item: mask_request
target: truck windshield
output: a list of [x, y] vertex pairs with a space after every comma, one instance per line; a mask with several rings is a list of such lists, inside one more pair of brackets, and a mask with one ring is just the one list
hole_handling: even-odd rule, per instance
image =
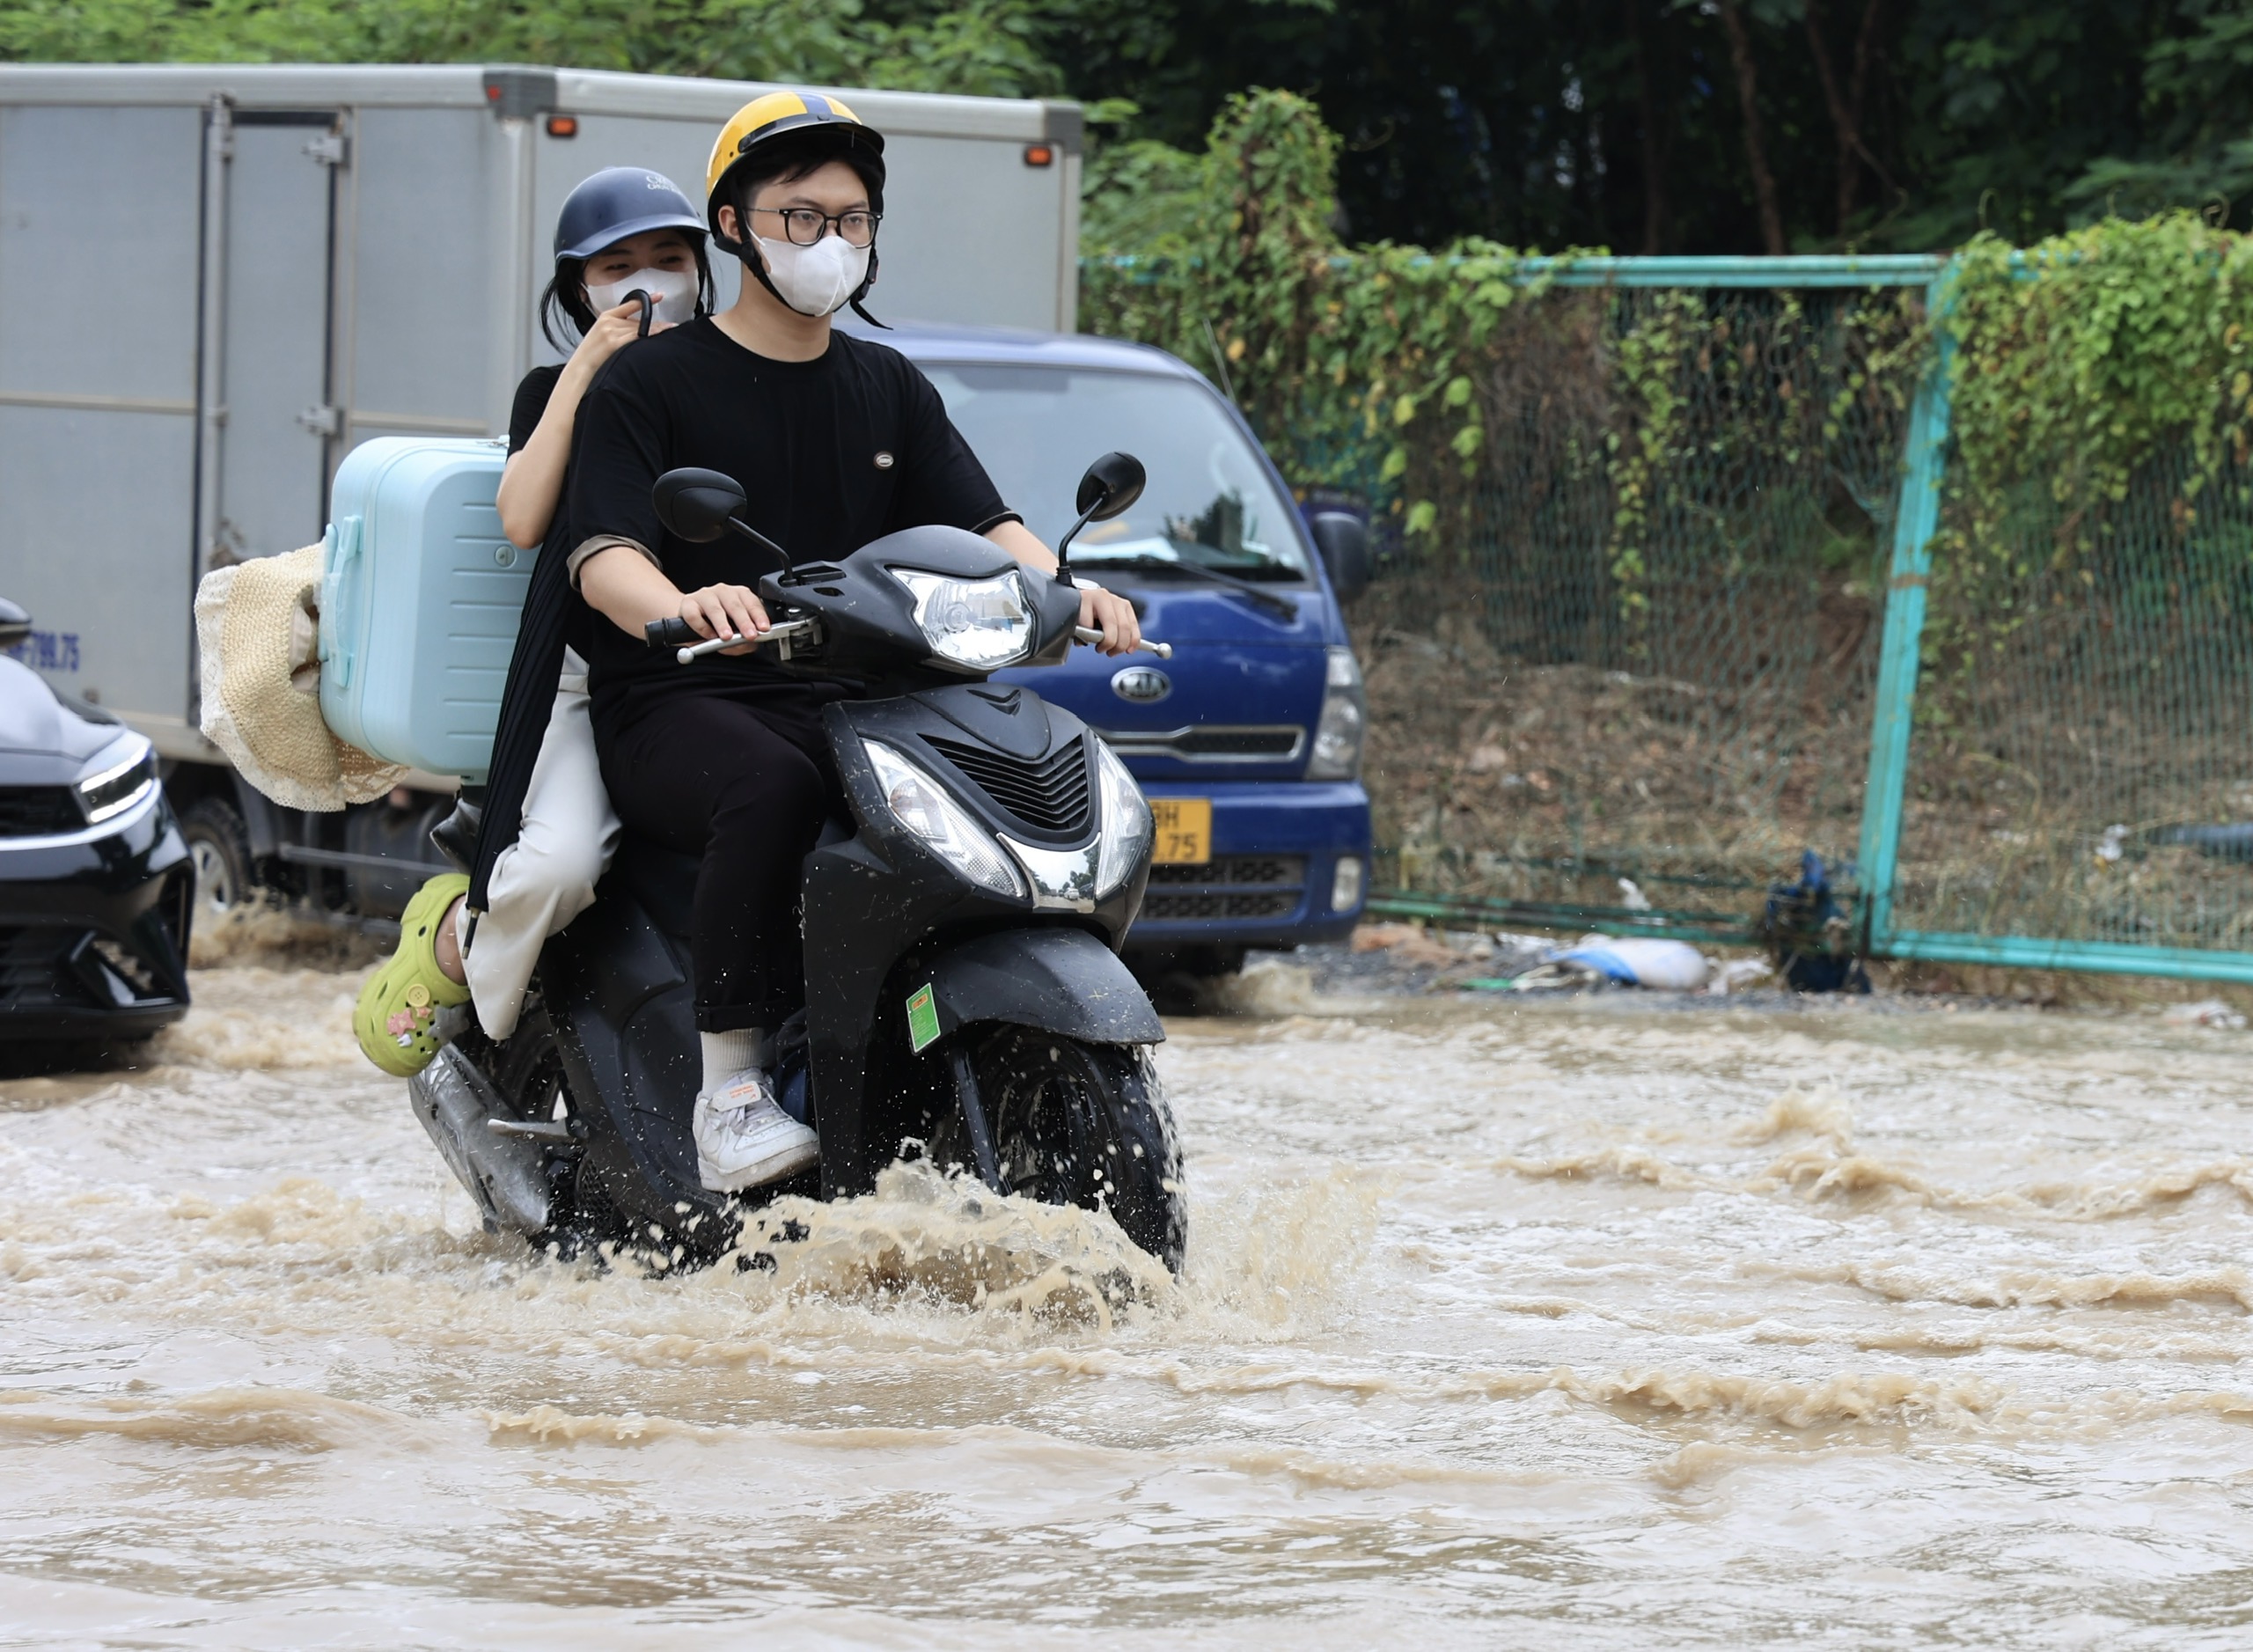
[[1073, 544], [1075, 566], [1122, 562], [1193, 563], [1246, 578], [1302, 579], [1309, 573], [1289, 500], [1276, 488], [1248, 439], [1209, 393], [1192, 382], [1152, 375], [1024, 365], [923, 363], [955, 423], [986, 466], [1004, 500], [1052, 547], [1076, 518], [1073, 496], [1085, 466], [1105, 451], [1124, 451], [1143, 461], [1149, 481], [1140, 501], [1123, 517], [1090, 525]]

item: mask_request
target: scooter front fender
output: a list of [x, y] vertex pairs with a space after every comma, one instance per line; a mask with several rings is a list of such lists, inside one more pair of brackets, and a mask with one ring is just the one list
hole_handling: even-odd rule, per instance
[[1097, 1044], [1143, 1044], [1163, 1040], [1163, 1028], [1145, 992], [1119, 957], [1093, 934], [1075, 928], [1046, 927], [990, 933], [956, 944], [933, 961], [928, 978], [942, 1035], [982, 1022], [1006, 1022]]

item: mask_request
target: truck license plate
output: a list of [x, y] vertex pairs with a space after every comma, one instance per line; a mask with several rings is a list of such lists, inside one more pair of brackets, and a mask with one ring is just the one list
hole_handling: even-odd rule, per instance
[[1207, 863], [1211, 858], [1212, 804], [1207, 798], [1154, 798], [1150, 800], [1154, 819], [1156, 838], [1154, 861], [1159, 863]]

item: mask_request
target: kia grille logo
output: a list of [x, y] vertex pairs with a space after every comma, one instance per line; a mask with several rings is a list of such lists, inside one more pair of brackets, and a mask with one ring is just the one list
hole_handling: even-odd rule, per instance
[[1112, 691], [1121, 698], [1131, 702], [1147, 704], [1162, 701], [1171, 694], [1172, 686], [1168, 677], [1159, 670], [1146, 666], [1134, 666], [1118, 672], [1112, 679]]

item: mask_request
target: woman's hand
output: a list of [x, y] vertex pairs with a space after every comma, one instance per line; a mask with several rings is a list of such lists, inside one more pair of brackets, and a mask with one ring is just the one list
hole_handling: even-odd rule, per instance
[[1103, 631], [1103, 641], [1095, 645], [1103, 655], [1116, 656], [1132, 651], [1141, 639], [1140, 624], [1131, 604], [1126, 599], [1098, 587], [1082, 585], [1080, 625]]
[[[618, 350], [638, 338], [642, 308], [642, 301], [630, 299], [609, 310], [600, 312], [569, 358], [569, 368], [587, 379]], [[650, 329], [651, 335], [669, 328], [672, 324], [655, 321]]]
[[[747, 587], [731, 584], [713, 584], [685, 594], [680, 599], [679, 614], [699, 635], [708, 640], [723, 635], [738, 635], [755, 639], [771, 627], [760, 599]], [[717, 650], [723, 655], [737, 656], [752, 651], [756, 641]]]

